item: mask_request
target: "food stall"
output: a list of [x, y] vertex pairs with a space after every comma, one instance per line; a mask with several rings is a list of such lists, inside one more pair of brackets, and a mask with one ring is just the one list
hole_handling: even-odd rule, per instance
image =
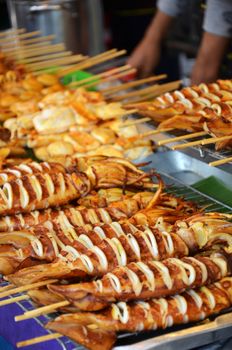
[[[92, 57], [67, 55], [65, 49], [57, 44], [43, 44], [50, 39], [20, 29], [0, 35], [1, 50], [0, 103], [1, 130], [0, 211], [0, 271], [2, 275], [0, 294], [0, 333], [12, 346], [36, 350], [51, 349], [110, 349], [114, 346], [119, 349], [175, 349], [179, 346], [186, 350], [208, 346], [209, 350], [215, 342], [229, 343], [232, 328], [231, 317], [232, 294], [231, 259], [232, 232], [231, 215], [232, 168], [231, 163], [231, 110], [232, 80], [219, 80], [214, 83], [185, 88], [180, 88], [180, 82], [162, 83], [164, 75], [135, 80], [133, 76], [135, 70], [125, 64], [112, 67], [90, 74], [88, 70], [124, 55], [124, 50], [110, 50]], [[56, 65], [52, 72], [46, 69]]]

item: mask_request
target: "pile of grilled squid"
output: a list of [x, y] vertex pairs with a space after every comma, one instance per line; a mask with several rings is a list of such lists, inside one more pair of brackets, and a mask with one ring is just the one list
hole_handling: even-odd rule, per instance
[[[204, 131], [214, 137], [232, 136], [232, 80], [217, 80], [216, 83], [202, 84], [184, 88], [170, 93], [168, 92], [156, 98], [155, 100], [132, 105], [130, 107], [136, 108], [141, 115], [148, 116], [159, 123], [158, 129], [163, 130], [171, 128], [194, 132]], [[215, 145], [216, 150], [226, 149], [227, 148], [231, 149], [232, 145], [232, 138], [224, 139], [217, 141]]]
[[[9, 167], [0, 173], [0, 271], [10, 283], [13, 291], [15, 286], [36, 286], [28, 291], [29, 297], [39, 306], [62, 302], [63, 307], [57, 310], [63, 313], [45, 326], [69, 337], [90, 349], [111, 349], [116, 340], [118, 332], [135, 332], [168, 327], [179, 324], [202, 320], [231, 306], [232, 302], [231, 253], [232, 241], [232, 224], [229, 220], [232, 215], [217, 213], [206, 213], [190, 202], [167, 193], [159, 176], [154, 173], [148, 174], [126, 160], [120, 158], [100, 157], [68, 159], [65, 166], [55, 163], [35, 162]], [[40, 281], [43, 286], [38, 288]]]

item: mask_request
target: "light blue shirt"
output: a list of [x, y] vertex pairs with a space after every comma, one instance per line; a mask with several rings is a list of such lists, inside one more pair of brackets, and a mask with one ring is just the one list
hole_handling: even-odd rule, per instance
[[[206, 10], [203, 25], [203, 29], [207, 32], [217, 35], [225, 37], [232, 37], [232, 0], [208, 0], [206, 6]], [[175, 17], [179, 15], [185, 11], [185, 8], [188, 4], [188, 0], [159, 0], [157, 6], [159, 10], [165, 13], [170, 16]]]

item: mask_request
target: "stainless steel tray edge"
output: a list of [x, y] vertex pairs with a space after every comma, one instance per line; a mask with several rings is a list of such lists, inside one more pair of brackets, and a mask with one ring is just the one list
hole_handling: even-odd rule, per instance
[[210, 322], [195, 326], [189, 327], [189, 328], [173, 332], [163, 335], [155, 337], [127, 346], [118, 346], [113, 349], [116, 350], [175, 350], [178, 348], [184, 350], [192, 349], [201, 346], [212, 343], [221, 339], [226, 339], [231, 337], [232, 331], [232, 312], [224, 315], [218, 316], [215, 320]]

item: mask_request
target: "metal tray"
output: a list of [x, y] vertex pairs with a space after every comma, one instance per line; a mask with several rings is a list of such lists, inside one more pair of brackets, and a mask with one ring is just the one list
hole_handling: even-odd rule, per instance
[[216, 342], [216, 341], [225, 340], [231, 337], [232, 327], [232, 313], [227, 313], [227, 314], [218, 316], [216, 319], [210, 322], [189, 327], [184, 329], [171, 331], [172, 332], [167, 333], [167, 331], [163, 332], [164, 334], [142, 341], [129, 345], [120, 345], [115, 347], [115, 350], [174, 350], [178, 349], [187, 350], [195, 348], [196, 349], [205, 345], [212, 344]]
[[232, 188], [232, 175], [218, 168], [214, 167], [210, 167], [205, 163], [184, 153], [177, 151], [171, 151], [169, 150], [165, 152], [157, 152], [153, 154], [145, 160], [151, 161], [151, 166], [157, 169], [158, 172], [165, 173], [170, 175], [174, 178], [182, 181], [185, 185], [190, 185], [200, 180], [212, 175], [222, 180], [226, 184]]
[[[179, 152], [190, 156], [208, 165], [208, 163], [217, 160], [226, 158], [232, 156], [232, 151], [230, 150], [215, 151], [214, 145], [209, 145], [205, 146], [195, 146], [189, 147], [185, 149], [180, 150]], [[156, 142], [166, 139], [171, 139], [176, 136], [184, 135], [186, 132], [180, 130], [176, 130], [171, 133], [162, 133], [149, 137]], [[200, 138], [190, 139], [186, 140], [178, 141], [166, 144], [165, 146], [161, 146], [156, 150], [161, 151], [170, 150], [171, 146], [177, 145], [188, 142], [197, 140]], [[141, 124], [137, 126], [140, 133], [149, 131], [155, 128], [154, 122], [149, 122]], [[226, 164], [220, 165], [220, 169], [231, 174], [232, 174], [232, 162]], [[232, 184], [232, 179], [231, 182]]]

